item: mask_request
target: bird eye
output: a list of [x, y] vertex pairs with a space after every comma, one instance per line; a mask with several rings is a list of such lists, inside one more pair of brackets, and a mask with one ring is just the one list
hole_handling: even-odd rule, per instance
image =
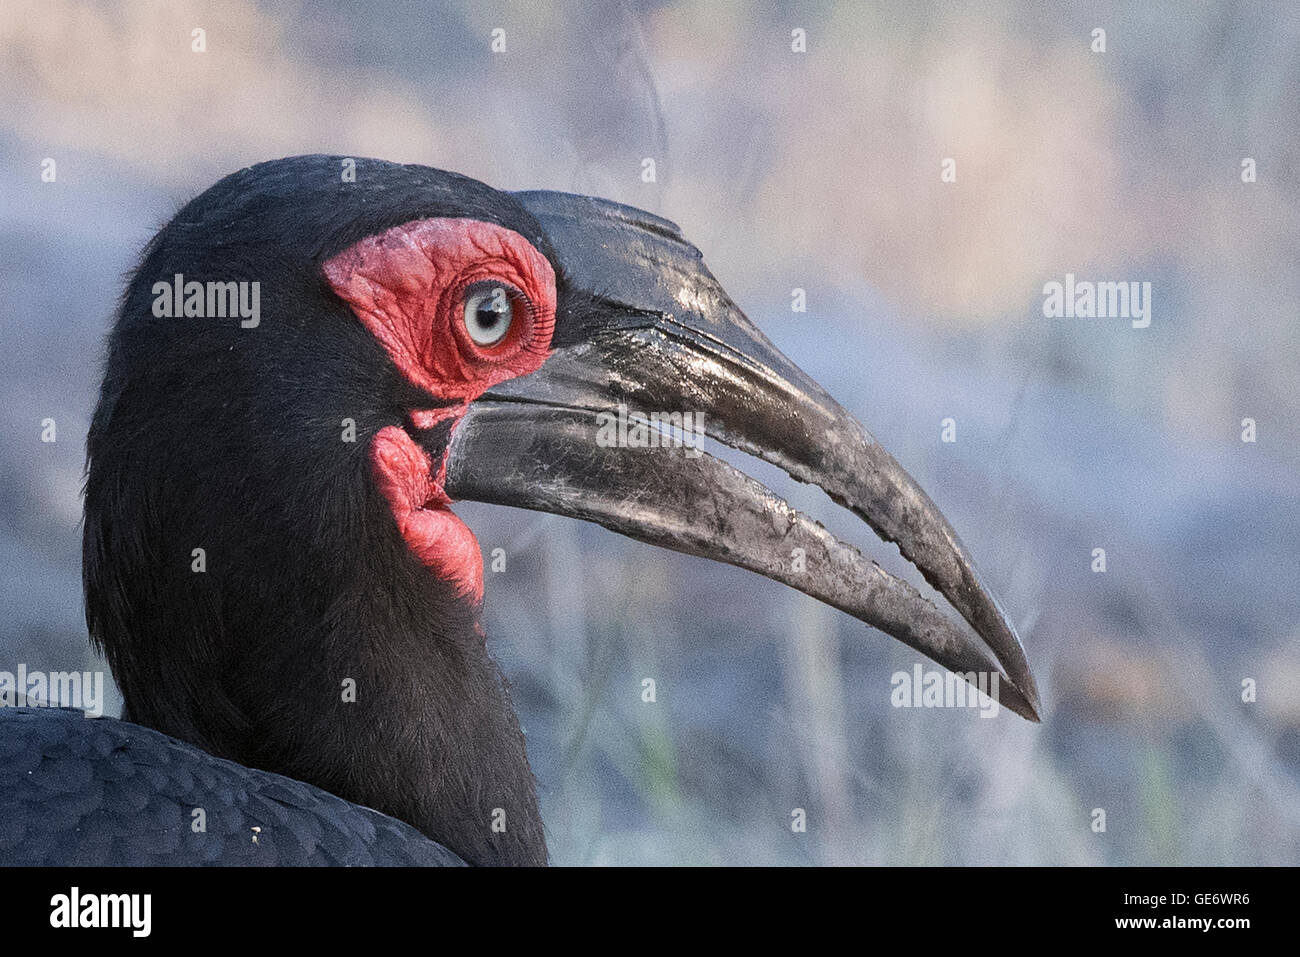
[[502, 341], [510, 330], [514, 316], [514, 300], [518, 294], [502, 283], [490, 283], [472, 287], [466, 294], [464, 306], [464, 322], [466, 330], [474, 343], [481, 346], [492, 346]]

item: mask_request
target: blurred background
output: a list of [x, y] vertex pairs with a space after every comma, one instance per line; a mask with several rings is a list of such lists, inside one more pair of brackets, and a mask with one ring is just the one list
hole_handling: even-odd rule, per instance
[[[1020, 630], [1046, 700], [1043, 725], [969, 711], [892, 709], [890, 675], [920, 660], [904, 646], [791, 590], [736, 569], [655, 550], [572, 520], [482, 506], [458, 506], [485, 549], [505, 548], [508, 570], [487, 576], [487, 626], [494, 651], [513, 683], [557, 863], [1300, 864], [1300, 187], [1300, 9], [1291, 3], [995, 3], [455, 2], [93, 2], [4, 0], [0, 27], [0, 670], [93, 668], [80, 606], [80, 500], [85, 434], [98, 389], [101, 342], [137, 252], [184, 201], [244, 164], [307, 151], [372, 156], [457, 170], [502, 188], [550, 188], [603, 195], [676, 220], [750, 318], [874, 432], [946, 512]], [[1083, 279], [1152, 282], [1152, 324], [1042, 317], [1044, 282]], [[905, 561], [817, 491], [748, 459], [743, 467], [893, 571], [921, 584]], [[791, 833], [791, 809], [807, 809], [807, 833]], [[656, 679], [657, 703], [642, 703], [643, 678]], [[57, 442], [40, 441], [45, 418], [57, 421]], [[1106, 549], [1107, 572], [1093, 573], [1093, 548]], [[806, 30], [806, 53], [792, 52], [792, 29]], [[957, 442], [941, 442], [943, 419], [955, 419]], [[806, 290], [807, 312], [791, 311], [793, 289]], [[957, 182], [940, 181], [945, 158], [956, 160]], [[1242, 442], [1244, 418], [1256, 420], [1257, 442]], [[206, 53], [191, 51], [193, 29], [205, 30]], [[1242, 182], [1242, 159], [1254, 159], [1257, 181]], [[1106, 810], [1106, 832], [1092, 831], [1093, 808]], [[1257, 683], [1257, 701], [1242, 702], [1243, 679]], [[57, 161], [55, 182], [41, 181], [44, 159]]]

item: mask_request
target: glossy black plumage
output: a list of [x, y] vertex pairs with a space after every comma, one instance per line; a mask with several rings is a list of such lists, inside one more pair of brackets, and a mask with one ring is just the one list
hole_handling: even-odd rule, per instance
[[72, 709], [0, 708], [0, 865], [193, 865], [460, 865], [461, 859], [403, 822], [349, 802], [300, 781], [215, 758], [197, 748], [147, 728], [109, 718], [91, 719]]
[[[83, 556], [87, 619], [92, 639], [105, 653], [126, 703], [124, 718], [190, 742], [219, 757], [290, 776], [401, 819], [477, 864], [545, 864], [545, 843], [525, 748], [504, 682], [476, 626], [478, 611], [459, 600], [408, 549], [370, 475], [371, 438], [385, 426], [405, 427], [411, 410], [437, 404], [400, 374], [386, 352], [328, 286], [322, 262], [359, 239], [399, 223], [434, 216], [464, 216], [505, 224], [543, 243], [537, 223], [508, 195], [456, 174], [371, 160], [358, 160], [356, 182], [343, 181], [339, 157], [309, 156], [270, 162], [228, 176], [182, 208], [146, 248], [109, 338], [103, 389], [89, 435]], [[154, 317], [152, 285], [179, 273], [193, 281], [258, 281], [261, 291], [261, 324], [243, 329], [237, 320]], [[417, 436], [436, 456], [446, 429]], [[204, 548], [206, 571], [192, 572], [193, 549]], [[355, 441], [341, 441], [344, 420], [355, 422]], [[355, 702], [343, 700], [343, 682], [355, 681]], [[505, 830], [491, 827], [497, 808], [505, 813]]]

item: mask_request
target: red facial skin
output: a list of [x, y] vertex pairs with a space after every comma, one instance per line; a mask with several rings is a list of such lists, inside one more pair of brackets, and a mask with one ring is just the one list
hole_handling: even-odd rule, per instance
[[[548, 357], [555, 318], [555, 276], [549, 261], [519, 234], [491, 223], [449, 218], [413, 221], [358, 242], [324, 263], [323, 271], [332, 288], [382, 344], [404, 377], [439, 399], [457, 401], [451, 407], [412, 411], [411, 426], [424, 430], [448, 418], [459, 420], [469, 403], [495, 384], [536, 370]], [[481, 602], [483, 591], [482, 557], [475, 535], [449, 509], [451, 501], [444, 491], [446, 452], [437, 466], [404, 428], [390, 424], [376, 434], [369, 449], [375, 478], [410, 549], [426, 566], [473, 604]], [[511, 327], [501, 342], [485, 347], [474, 342], [464, 327], [464, 294], [468, 287], [485, 279], [518, 290]]]

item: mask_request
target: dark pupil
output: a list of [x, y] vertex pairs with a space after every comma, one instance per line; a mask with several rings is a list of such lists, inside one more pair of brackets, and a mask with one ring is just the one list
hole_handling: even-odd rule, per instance
[[476, 314], [477, 321], [482, 329], [490, 331], [497, 327], [505, 315], [505, 309], [503, 304], [499, 303], [498, 297], [493, 296], [486, 299], [478, 306]]

